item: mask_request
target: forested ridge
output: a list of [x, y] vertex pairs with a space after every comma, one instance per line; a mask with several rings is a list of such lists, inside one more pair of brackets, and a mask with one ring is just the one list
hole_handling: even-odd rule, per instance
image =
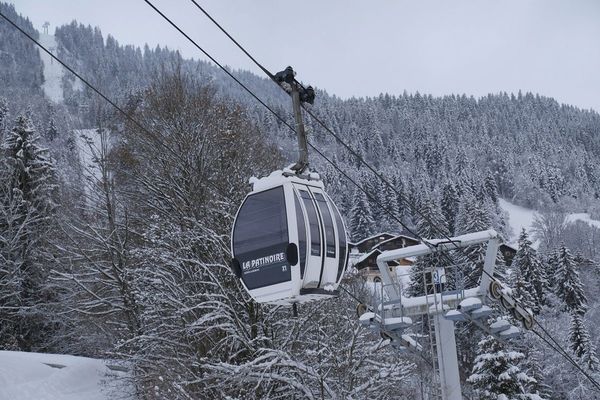
[[[0, 140], [0, 349], [65, 353], [122, 360], [139, 398], [270, 398], [427, 399], [432, 369], [423, 359], [399, 352], [357, 322], [354, 299], [344, 291], [338, 299], [299, 306], [298, 318], [287, 309], [253, 303], [229, 269], [229, 235], [234, 215], [247, 190], [249, 176], [263, 176], [294, 162], [296, 141], [293, 133], [211, 63], [184, 59], [171, 49], [126, 46], [95, 28], [75, 22], [56, 28], [57, 55], [117, 103], [144, 128], [123, 117], [68, 73], [63, 76], [64, 103], [58, 105], [43, 97], [43, 64], [35, 47], [5, 22], [0, 20]], [[584, 368], [598, 378], [598, 299], [600, 229], [582, 222], [566, 224], [566, 212], [585, 212], [600, 220], [600, 115], [532, 93], [495, 93], [478, 99], [461, 94], [436, 97], [419, 93], [385, 94], [372, 98], [341, 99], [318, 89], [313, 112], [393, 185], [392, 191], [319, 125], [305, 114], [309, 140], [394, 215], [395, 219], [342, 177], [334, 167], [311, 152], [311, 166], [321, 174], [355, 241], [382, 231], [401, 232], [401, 223], [426, 238], [494, 228], [506, 239], [512, 237], [499, 198], [540, 211], [533, 236], [520, 232], [519, 248], [510, 267], [499, 258], [497, 267], [516, 295]], [[590, 382], [532, 334], [502, 345], [467, 324], [459, 326], [459, 355], [465, 395], [472, 399], [497, 399], [500, 392], [512, 398], [547, 399], [598, 398]], [[243, 71], [232, 72], [290, 124], [292, 120], [290, 98], [268, 79]], [[360, 274], [350, 270], [343, 285], [355, 297], [368, 302], [371, 296]], [[481, 249], [472, 249], [460, 260], [472, 268], [471, 280], [480, 275]], [[10, 5], [0, 3], [2, 11], [38, 38], [39, 32]], [[415, 265], [415, 277], [437, 260], [422, 258]], [[421, 289], [417, 283], [410, 288], [416, 296]]]

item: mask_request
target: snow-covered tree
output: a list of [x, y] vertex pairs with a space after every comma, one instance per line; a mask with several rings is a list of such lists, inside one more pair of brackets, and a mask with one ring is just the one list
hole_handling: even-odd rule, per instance
[[442, 212], [447, 223], [448, 227], [448, 231], [450, 235], [454, 235], [455, 231], [455, 222], [458, 213], [460, 200], [458, 196], [458, 192], [452, 182], [450, 182], [443, 186], [442, 196], [442, 200], [441, 204]]
[[544, 266], [537, 256], [528, 237], [527, 233], [524, 228], [519, 236], [518, 249], [512, 263], [512, 277], [513, 285], [517, 291], [516, 296], [525, 301], [527, 300], [528, 305], [535, 313], [539, 313], [541, 306], [544, 302], [545, 290], [547, 286], [547, 282], [545, 276]]
[[[426, 239], [431, 239], [443, 237], [448, 234], [444, 217], [437, 202], [430, 193], [424, 191], [421, 195], [418, 213], [415, 213], [416, 229], [418, 235]], [[435, 268], [446, 263], [443, 254], [439, 253], [420, 257], [416, 261], [411, 268], [409, 292], [410, 296], [419, 296], [425, 294], [425, 287], [432, 284], [431, 279], [431, 272]]]
[[51, 116], [44, 134], [45, 139], [49, 141], [50, 142], [54, 141], [57, 138], [58, 134], [58, 129], [55, 121], [54, 116]]
[[590, 337], [581, 314], [577, 312], [571, 312], [571, 325], [569, 331], [569, 337], [570, 347], [576, 356], [583, 360], [588, 368], [593, 371], [596, 371], [600, 365], [596, 353], [596, 349], [590, 339]]
[[57, 180], [53, 163], [46, 150], [41, 147], [32, 120], [27, 116], [19, 116], [13, 129], [6, 135], [2, 147], [3, 157], [0, 163], [0, 347], [13, 348], [29, 351], [42, 348], [48, 343], [48, 336], [51, 332], [50, 319], [44, 315], [43, 306], [53, 298], [47, 281], [49, 250], [49, 239], [54, 222], [56, 203]]
[[360, 240], [369, 236], [373, 233], [376, 228], [374, 219], [372, 215], [371, 208], [365, 194], [360, 190], [356, 190], [353, 200], [353, 204], [350, 213], [349, 229], [354, 240]]
[[[126, 199], [119, 193], [115, 179], [117, 165], [111, 155], [111, 133], [102, 126], [92, 132], [90, 137], [82, 137], [87, 143], [87, 152], [93, 156], [90, 165], [86, 166], [86, 186], [77, 189], [86, 203], [80, 205], [78, 210], [64, 210], [65, 218], [69, 220], [63, 224], [63, 241], [59, 245], [63, 252], [60, 262], [53, 272], [52, 278], [62, 289], [62, 302], [67, 312], [63, 312], [65, 325], [64, 338], [83, 337], [79, 341], [82, 347], [77, 351], [90, 355], [97, 355], [113, 349], [116, 343], [132, 339], [140, 330], [139, 311], [136, 301], [130, 253], [132, 249], [130, 211], [125, 203]], [[100, 331], [93, 328], [99, 325], [105, 326]]]
[[580, 279], [576, 264], [569, 250], [563, 244], [558, 251], [558, 257], [554, 280], [555, 282], [555, 292], [559, 299], [563, 301], [564, 306], [568, 311], [584, 314], [587, 309], [587, 300], [583, 289], [583, 285]]
[[488, 336], [479, 342], [478, 347], [478, 354], [476, 358], [472, 373], [468, 378], [468, 382], [472, 384], [476, 392], [481, 400], [522, 400], [526, 399], [537, 400], [541, 399], [539, 395], [529, 393], [528, 386], [535, 380], [529, 376], [520, 368], [519, 363], [524, 357], [523, 353], [516, 351], [512, 351], [492, 336]]
[[[463, 234], [491, 229], [491, 219], [487, 207], [479, 201], [473, 195], [467, 194], [460, 205], [459, 212], [456, 224], [456, 234]], [[465, 259], [464, 261], [469, 264], [465, 272], [466, 287], [473, 287], [477, 285], [482, 273], [485, 254], [485, 245], [475, 245], [464, 249], [461, 253]]]

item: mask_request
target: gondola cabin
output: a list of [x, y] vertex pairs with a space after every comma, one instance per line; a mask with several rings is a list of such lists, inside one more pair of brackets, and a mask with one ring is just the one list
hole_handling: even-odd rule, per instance
[[337, 289], [347, 265], [348, 252], [345, 226], [338, 209], [324, 190], [323, 184], [316, 173], [299, 176], [290, 170], [279, 170], [264, 178], [251, 180], [254, 189], [247, 196], [239, 209], [234, 222], [231, 241], [233, 259], [231, 267], [253, 299], [260, 303], [288, 305], [338, 296]]

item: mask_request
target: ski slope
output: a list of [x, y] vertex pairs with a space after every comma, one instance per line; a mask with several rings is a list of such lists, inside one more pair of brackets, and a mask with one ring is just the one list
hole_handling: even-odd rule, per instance
[[[45, 80], [42, 87], [45, 94], [49, 99], [56, 103], [62, 103], [64, 99], [62, 84], [62, 79], [64, 71], [62, 66], [54, 60], [45, 51], [40, 51], [40, 55], [43, 63], [43, 71]], [[57, 48], [57, 44], [55, 36], [41, 33], [39, 39], [41, 44], [51, 52], [51, 53], [56, 54]]]
[[[519, 235], [522, 229], [525, 229], [527, 233], [531, 236], [533, 232], [533, 223], [538, 213], [537, 211], [516, 205], [504, 199], [499, 198], [499, 206], [508, 214], [508, 222], [512, 231], [508, 243], [516, 247]], [[577, 221], [581, 221], [600, 229], [600, 221], [592, 219], [588, 213], [571, 213], [566, 215], [565, 220], [566, 223], [573, 223]], [[533, 246], [537, 248], [538, 243], [533, 242]]]
[[113, 399], [130, 400], [134, 398], [124, 379], [128, 374], [121, 368], [109, 365], [103, 360], [66, 355], [45, 354], [7, 351], [0, 351], [0, 400], [106, 400]]
[[571, 223], [577, 221], [581, 221], [586, 223], [591, 226], [593, 226], [600, 229], [600, 221], [598, 220], [591, 219], [590, 215], [587, 213], [572, 213], [574, 214], [569, 214], [566, 219], [566, 222]]
[[537, 213], [535, 210], [530, 209], [516, 205], [504, 199], [500, 198], [499, 203], [500, 208], [508, 214], [508, 223], [511, 229], [511, 236], [508, 240], [508, 244], [512, 245], [516, 245], [520, 233], [524, 228], [531, 237], [533, 229], [533, 223], [536, 217]]

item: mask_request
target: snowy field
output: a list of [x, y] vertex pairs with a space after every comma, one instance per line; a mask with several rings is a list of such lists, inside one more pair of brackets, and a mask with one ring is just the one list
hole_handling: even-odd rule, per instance
[[[49, 99], [56, 103], [61, 103], [63, 100], [62, 79], [63, 73], [63, 68], [59, 63], [54, 60], [45, 51], [40, 51], [40, 55], [44, 66], [44, 76], [45, 80], [43, 87], [44, 92]], [[56, 39], [53, 35], [43, 34], [40, 34], [40, 43], [52, 53], [56, 55], [57, 47]]]
[[61, 355], [4, 351], [0, 351], [0, 400], [129, 400], [133, 399], [131, 392], [123, 378], [127, 377], [126, 372], [120, 371], [118, 367], [109, 365], [103, 360], [65, 355]]
[[[512, 235], [509, 239], [509, 244], [516, 245], [520, 233], [523, 228], [531, 235], [533, 231], [533, 223], [537, 214], [535, 210], [525, 208], [514, 204], [504, 199], [499, 199], [499, 204], [502, 209], [507, 212], [509, 225], [512, 231]], [[594, 227], [600, 228], [600, 221], [591, 219], [589, 214], [585, 213], [573, 213], [566, 216], [565, 222], [570, 223], [577, 221], [583, 221]], [[533, 247], [537, 247], [536, 242]]]
[[509, 239], [509, 244], [516, 245], [520, 233], [524, 228], [531, 237], [533, 223], [537, 214], [535, 210], [530, 209], [516, 205], [500, 197], [499, 202], [500, 207], [508, 214], [508, 222], [512, 232], [511, 233], [512, 235]]
[[566, 221], [570, 223], [572, 222], [579, 221], [585, 222], [591, 226], [592, 226], [596, 227], [600, 229], [600, 221], [592, 219], [588, 213], [575, 213], [567, 216]]

